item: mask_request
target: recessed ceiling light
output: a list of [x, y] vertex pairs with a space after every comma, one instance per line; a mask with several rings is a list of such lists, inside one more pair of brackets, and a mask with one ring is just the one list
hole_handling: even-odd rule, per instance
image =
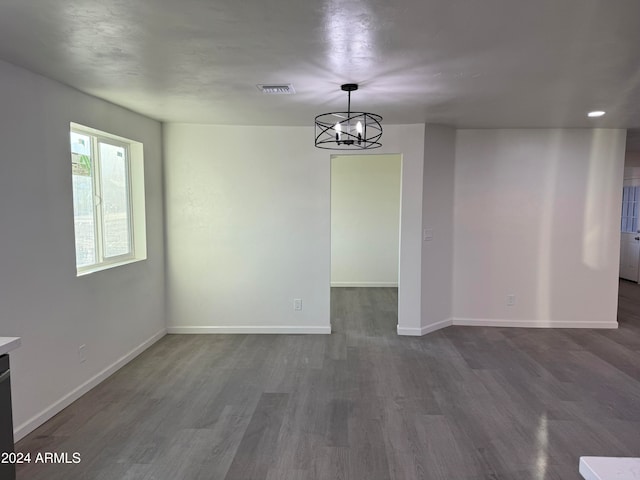
[[604, 116], [606, 112], [602, 111], [592, 111], [588, 113], [588, 117], [593, 118]]

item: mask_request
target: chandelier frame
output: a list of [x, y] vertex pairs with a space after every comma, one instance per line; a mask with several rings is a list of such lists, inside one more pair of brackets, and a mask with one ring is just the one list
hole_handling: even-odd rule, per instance
[[325, 113], [315, 117], [315, 146], [319, 148], [337, 150], [357, 150], [372, 149], [381, 147], [380, 139], [383, 132], [381, 123], [382, 117], [376, 114], [365, 112], [351, 111], [351, 92], [358, 90], [358, 84], [343, 84], [340, 89], [348, 93], [348, 106], [347, 111]]

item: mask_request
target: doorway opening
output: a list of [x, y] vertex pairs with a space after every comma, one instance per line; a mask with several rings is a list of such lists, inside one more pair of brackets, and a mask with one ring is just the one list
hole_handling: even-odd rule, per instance
[[628, 130], [625, 152], [623, 193], [621, 206], [620, 243], [620, 263], [619, 278], [636, 283], [640, 283], [640, 131]]
[[331, 155], [331, 317], [332, 331], [337, 332], [382, 335], [397, 335], [397, 324], [399, 268], [402, 156], [399, 154], [376, 154], [372, 155]]
[[627, 321], [640, 315], [640, 130], [628, 130], [625, 151], [623, 190], [621, 209], [620, 236], [620, 253], [618, 303], [618, 322]]

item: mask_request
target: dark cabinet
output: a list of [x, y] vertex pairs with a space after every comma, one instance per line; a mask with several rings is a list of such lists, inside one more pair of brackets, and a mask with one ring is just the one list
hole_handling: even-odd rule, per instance
[[[0, 456], [6, 452], [14, 452], [13, 424], [12, 415], [9, 355], [5, 354], [0, 357]], [[0, 479], [5, 480], [14, 480], [16, 477], [14, 463], [0, 463]]]

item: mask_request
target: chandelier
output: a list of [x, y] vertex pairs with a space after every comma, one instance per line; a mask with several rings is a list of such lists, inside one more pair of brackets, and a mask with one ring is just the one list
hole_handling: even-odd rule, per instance
[[319, 148], [339, 150], [348, 150], [371, 149], [381, 147], [380, 139], [382, 135], [381, 116], [376, 114], [365, 112], [351, 112], [350, 103], [351, 92], [358, 89], [358, 84], [344, 84], [340, 88], [348, 93], [348, 107], [346, 112], [332, 112], [319, 115], [315, 118], [315, 146]]

